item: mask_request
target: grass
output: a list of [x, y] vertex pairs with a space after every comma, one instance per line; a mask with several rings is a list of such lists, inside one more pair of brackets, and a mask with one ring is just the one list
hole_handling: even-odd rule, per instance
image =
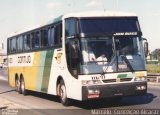
[[148, 73], [160, 73], [160, 65], [156, 64], [147, 64], [146, 66]]

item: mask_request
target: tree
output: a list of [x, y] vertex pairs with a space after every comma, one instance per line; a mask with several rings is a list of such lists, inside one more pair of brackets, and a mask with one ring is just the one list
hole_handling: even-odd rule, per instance
[[153, 59], [160, 60], [160, 49], [155, 49], [152, 53], [151, 51], [152, 57], [153, 55]]

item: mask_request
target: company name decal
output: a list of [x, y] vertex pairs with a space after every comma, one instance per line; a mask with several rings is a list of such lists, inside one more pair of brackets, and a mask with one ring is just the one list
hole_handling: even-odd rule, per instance
[[8, 57], [8, 61], [9, 67], [22, 67], [26, 66], [31, 67], [33, 64], [34, 55], [36, 54], [33, 53], [29, 53], [27, 54], [13, 55]]
[[136, 32], [118, 32], [120, 33], [115, 33], [114, 36], [118, 36], [131, 35], [138, 35], [138, 33]]
[[28, 56], [18, 56], [18, 63], [31, 63], [31, 56], [30, 55]]

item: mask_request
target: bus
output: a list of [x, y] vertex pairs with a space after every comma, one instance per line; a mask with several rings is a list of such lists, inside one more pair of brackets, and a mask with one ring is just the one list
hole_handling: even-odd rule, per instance
[[64, 106], [68, 105], [71, 99], [82, 101], [94, 99], [100, 99], [114, 97], [121, 97], [137, 95], [145, 95], [147, 92], [147, 78], [146, 80], [147, 72], [145, 66], [146, 61], [145, 56], [147, 53], [148, 44], [145, 38], [143, 38], [137, 15], [133, 13], [105, 11], [106, 12], [97, 11], [92, 12], [88, 12], [70, 13], [59, 17], [45, 24], [10, 35], [7, 40], [8, 64], [8, 80], [10, 85], [15, 88], [18, 93], [25, 95], [28, 90], [59, 96], [60, 97], [60, 101]]

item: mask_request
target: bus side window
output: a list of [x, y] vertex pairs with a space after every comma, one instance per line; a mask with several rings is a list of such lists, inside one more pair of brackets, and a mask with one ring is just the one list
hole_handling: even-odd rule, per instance
[[57, 45], [61, 45], [62, 41], [61, 39], [62, 37], [62, 24], [61, 23], [56, 25], [55, 24], [54, 33], [55, 33], [54, 36], [54, 44]]
[[48, 47], [49, 45], [48, 33], [46, 32], [48, 32], [47, 29], [42, 29], [41, 32], [41, 47], [44, 48]]
[[75, 36], [76, 34], [76, 19], [72, 18], [68, 19], [66, 19], [65, 28], [65, 35], [66, 37]]
[[27, 51], [31, 49], [31, 41], [30, 34], [26, 35], [24, 35], [24, 50]]
[[51, 46], [54, 46], [54, 35], [55, 35], [54, 31], [54, 27], [52, 27], [51, 30]]
[[49, 42], [49, 46], [51, 46], [50, 39], [51, 41], [51, 28], [48, 28], [47, 35], [47, 39]]
[[11, 41], [11, 53], [16, 53], [17, 47], [15, 46], [17, 46], [16, 42], [16, 38], [12, 38]]
[[38, 32], [35, 32], [35, 38], [36, 42], [35, 46], [36, 48], [40, 48], [40, 40], [41, 38], [40, 31], [36, 31]]
[[17, 52], [22, 52], [23, 48], [23, 36], [21, 35], [22, 36], [18, 36], [17, 41]]
[[9, 39], [8, 42], [8, 48], [7, 51], [9, 55], [11, 52], [11, 39]]
[[38, 49], [40, 45], [40, 34], [38, 30], [37, 32], [35, 32], [31, 33], [32, 39], [32, 49]]

